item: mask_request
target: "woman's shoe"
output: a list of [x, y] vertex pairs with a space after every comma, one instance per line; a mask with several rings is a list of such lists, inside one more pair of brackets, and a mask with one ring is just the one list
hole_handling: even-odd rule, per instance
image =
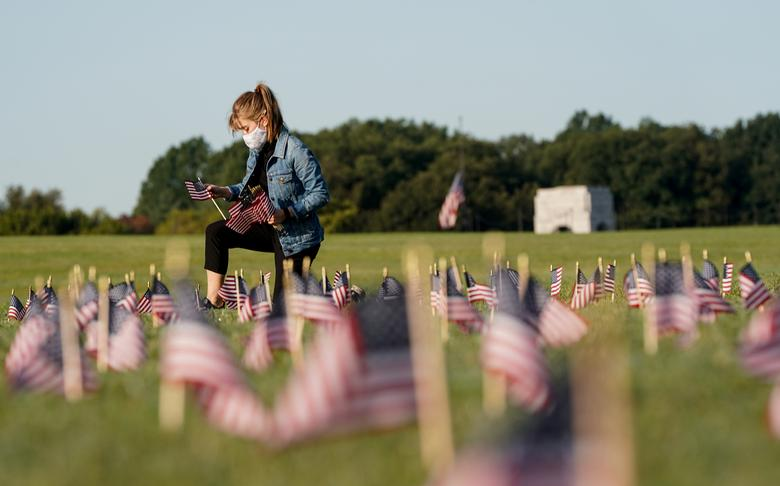
[[204, 297], [200, 302], [200, 310], [213, 310], [224, 309], [225, 305], [224, 300], [220, 307], [215, 306], [207, 297]]

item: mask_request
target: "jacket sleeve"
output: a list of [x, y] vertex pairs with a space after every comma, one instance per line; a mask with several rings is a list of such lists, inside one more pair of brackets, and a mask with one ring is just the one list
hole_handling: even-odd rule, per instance
[[235, 201], [246, 184], [254, 171], [257, 161], [259, 155], [259, 151], [251, 150], [246, 165], [246, 172], [241, 182], [227, 186], [231, 193], [230, 197], [226, 198], [227, 201]]
[[329, 193], [327, 185], [323, 177], [319, 162], [310, 149], [304, 146], [296, 155], [294, 162], [294, 170], [297, 177], [302, 183], [304, 190], [303, 197], [296, 202], [291, 208], [294, 218], [301, 219], [307, 217], [312, 213], [325, 206], [329, 200]]

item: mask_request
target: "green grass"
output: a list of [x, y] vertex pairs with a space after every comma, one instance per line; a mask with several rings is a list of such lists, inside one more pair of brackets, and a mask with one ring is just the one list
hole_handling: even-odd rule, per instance
[[[151, 358], [139, 372], [103, 375], [100, 391], [78, 403], [68, 404], [59, 396], [12, 393], [0, 378], [0, 484], [218, 484], [419, 485], [427, 478], [420, 462], [416, 428], [410, 426], [397, 431], [316, 442], [279, 452], [214, 431], [204, 422], [196, 409], [190, 405], [184, 429], [178, 434], [162, 434], [157, 427], [158, 331], [146, 325]], [[749, 317], [744, 311], [703, 328], [701, 339], [691, 349], [680, 349], [672, 338], [662, 340], [658, 355], [649, 358], [642, 351], [640, 315], [620, 303], [599, 303], [583, 311], [593, 331], [578, 347], [589, 347], [600, 340], [604, 330], [619, 330], [628, 344], [637, 478], [642, 485], [775, 485], [780, 479], [780, 442], [771, 439], [763, 422], [769, 386], [744, 374], [735, 359], [736, 338]], [[549, 264], [565, 264], [567, 285], [572, 282], [575, 259], [590, 273], [598, 256], [617, 260], [619, 279], [626, 272], [630, 252], [638, 252], [643, 241], [652, 241], [675, 257], [681, 240], [691, 243], [695, 257], [707, 246], [711, 259], [741, 262], [744, 249], [752, 250], [757, 269], [775, 289], [780, 275], [780, 227], [753, 227], [544, 236], [507, 233], [507, 254], [529, 253], [532, 271], [547, 284]], [[53, 275], [55, 288], [63, 286], [68, 269], [75, 263], [98, 266], [98, 272], [120, 280], [128, 270], [135, 270], [141, 287], [152, 261], [162, 266], [167, 237], [82, 237], [0, 238], [0, 291], [3, 317], [10, 288], [22, 295], [37, 276]], [[373, 292], [379, 282], [383, 265], [398, 275], [402, 247], [410, 243], [427, 242], [439, 256], [455, 255], [483, 282], [486, 277], [479, 234], [416, 234], [329, 235], [316, 262], [332, 271], [350, 262], [353, 282]], [[498, 425], [486, 419], [481, 410], [481, 375], [478, 363], [479, 337], [454, 334], [447, 351], [454, 434], [458, 448]], [[248, 373], [259, 395], [269, 408], [291, 369], [289, 357], [282, 354], [272, 368], [263, 374]], [[241, 267], [254, 279], [259, 269], [272, 270], [272, 255], [235, 250], [230, 269]], [[238, 353], [250, 328], [221, 313], [218, 323]], [[192, 276], [204, 283], [202, 237], [186, 238], [192, 249]], [[0, 355], [5, 355], [18, 325], [0, 319]], [[549, 353], [555, 369], [560, 369], [568, 353], [559, 351]]]

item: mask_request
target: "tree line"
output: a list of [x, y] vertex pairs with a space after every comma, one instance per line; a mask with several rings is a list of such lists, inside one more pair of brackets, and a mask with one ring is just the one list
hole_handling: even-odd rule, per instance
[[[777, 223], [780, 219], [780, 196], [775, 189], [780, 181], [780, 114], [761, 114], [727, 128], [707, 130], [695, 124], [666, 126], [646, 118], [634, 127], [623, 127], [606, 115], [579, 111], [572, 116], [563, 130], [550, 140], [538, 140], [526, 135], [510, 135], [494, 141], [483, 140], [436, 125], [405, 120], [350, 120], [334, 128], [297, 134], [318, 157], [331, 193], [331, 203], [319, 214], [327, 230], [344, 232], [420, 230], [437, 230], [437, 213], [455, 173], [463, 167], [466, 202], [461, 208], [457, 228], [463, 230], [531, 230], [533, 226], [533, 199], [537, 188], [577, 184], [609, 186], [614, 195], [618, 228], [654, 228]], [[241, 139], [220, 150], [212, 150], [202, 137], [196, 137], [170, 148], [154, 162], [141, 186], [137, 204], [119, 231], [130, 232], [155, 230], [162, 233], [200, 233], [208, 222], [219, 217], [210, 203], [190, 201], [182, 182], [197, 177], [221, 185], [238, 182], [244, 174], [247, 151]], [[0, 234], [9, 234], [5, 219], [10, 207], [8, 200], [0, 209]]]

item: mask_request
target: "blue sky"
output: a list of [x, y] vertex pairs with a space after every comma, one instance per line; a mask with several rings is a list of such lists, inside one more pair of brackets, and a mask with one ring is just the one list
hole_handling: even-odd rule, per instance
[[456, 128], [461, 115], [465, 132], [488, 140], [519, 132], [548, 139], [561, 129], [575, 110], [603, 111], [624, 125], [634, 125], [646, 115], [664, 124], [696, 123], [717, 128], [757, 114], [780, 109], [780, 69], [776, 50], [780, 43], [780, 3], [765, 1], [716, 2], [696, 1], [453, 1], [203, 2], [139, 1], [129, 2], [2, 2], [0, 12], [0, 190], [11, 184], [63, 190], [66, 207], [105, 208], [112, 214], [131, 211], [151, 163], [171, 145], [202, 134], [216, 150], [231, 142], [225, 119], [235, 97], [262, 79], [271, 85], [280, 100], [286, 120], [293, 130], [311, 131], [335, 126], [350, 118], [402, 117]]

